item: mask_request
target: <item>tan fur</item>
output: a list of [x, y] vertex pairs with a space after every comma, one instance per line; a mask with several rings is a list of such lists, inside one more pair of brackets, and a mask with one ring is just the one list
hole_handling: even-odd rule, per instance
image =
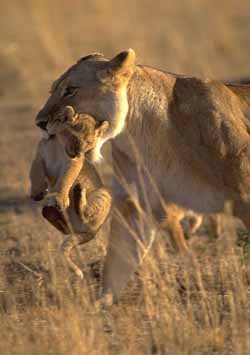
[[[113, 218], [111, 235], [104, 270], [104, 280], [103, 291], [105, 295], [111, 294], [117, 298], [142, 259], [151, 244], [152, 226], [144, 216], [153, 215], [160, 222], [167, 211], [167, 219], [174, 221], [176, 229], [180, 231], [178, 217], [171, 218], [167, 206], [175, 206], [200, 213], [215, 213], [222, 210], [226, 201], [231, 200], [234, 205], [234, 213], [242, 219], [246, 225], [250, 227], [250, 141], [249, 137], [250, 127], [250, 90], [248, 86], [227, 85], [220, 82], [179, 76], [144, 66], [136, 66], [134, 62], [134, 52], [131, 50], [120, 53], [110, 61], [101, 56], [91, 56], [81, 60], [67, 71], [54, 85], [51, 96], [36, 118], [37, 125], [44, 129], [50, 119], [61, 106], [71, 105], [76, 112], [86, 112], [95, 116], [99, 121], [104, 117], [110, 122], [110, 128], [98, 143], [93, 155], [95, 160], [104, 141], [111, 138], [115, 177], [113, 187], [117, 212]], [[144, 215], [139, 213], [136, 206], [132, 207], [128, 200], [130, 190], [136, 191]], [[70, 87], [78, 87], [71, 95], [64, 95]], [[183, 237], [179, 235], [176, 241], [185, 248]]]
[[[36, 200], [42, 197], [46, 197], [45, 204], [43, 211], [43, 215], [58, 229], [65, 234], [71, 234], [62, 245], [63, 252], [70, 266], [77, 275], [82, 277], [81, 271], [72, 261], [70, 257], [71, 249], [79, 244], [87, 242], [93, 238], [106, 219], [110, 211], [111, 205], [111, 197], [109, 193], [103, 186], [98, 174], [92, 164], [85, 160], [85, 154], [95, 146], [97, 138], [107, 127], [107, 123], [104, 122], [96, 128], [96, 122], [91, 116], [82, 114], [80, 115], [71, 115], [70, 120], [64, 109], [60, 116], [60, 120], [64, 119], [63, 125], [57, 125], [53, 136], [47, 140], [43, 139], [39, 143], [36, 156], [31, 168], [31, 196]], [[59, 210], [66, 208], [67, 214], [60, 213]], [[46, 188], [48, 188], [48, 192], [46, 196]]]

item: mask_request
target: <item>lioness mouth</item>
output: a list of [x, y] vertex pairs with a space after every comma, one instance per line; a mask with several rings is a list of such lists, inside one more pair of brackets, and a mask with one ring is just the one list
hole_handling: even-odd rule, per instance
[[46, 131], [48, 130], [43, 130], [42, 133], [42, 137], [47, 140], [51, 138], [53, 136], [49, 135], [50, 134]]

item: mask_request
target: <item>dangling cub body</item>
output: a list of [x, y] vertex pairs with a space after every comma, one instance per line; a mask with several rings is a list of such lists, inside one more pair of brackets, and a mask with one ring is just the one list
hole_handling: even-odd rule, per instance
[[[48, 139], [42, 139], [39, 143], [36, 156], [33, 162], [30, 175], [31, 181], [31, 197], [37, 201], [45, 198], [45, 205], [43, 208], [43, 216], [54, 226], [64, 234], [71, 234], [62, 244], [62, 250], [68, 261], [70, 266], [78, 276], [82, 277], [82, 271], [74, 264], [70, 258], [71, 249], [76, 246], [87, 242], [93, 239], [99, 229], [105, 221], [111, 209], [111, 195], [103, 185], [99, 176], [94, 166], [85, 159], [85, 154], [95, 146], [97, 138], [102, 135], [108, 124], [104, 121], [96, 128], [96, 122], [94, 118], [86, 114], [74, 115], [70, 108], [66, 108], [60, 117], [56, 120], [51, 128], [53, 135]], [[66, 208], [66, 212], [61, 211]]]

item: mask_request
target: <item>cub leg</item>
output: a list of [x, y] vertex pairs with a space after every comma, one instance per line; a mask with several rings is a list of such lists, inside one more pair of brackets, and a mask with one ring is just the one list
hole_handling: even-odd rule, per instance
[[69, 235], [62, 243], [60, 248], [70, 268], [76, 275], [82, 279], [83, 279], [83, 274], [79, 267], [75, 264], [71, 258], [71, 250], [79, 245], [84, 244], [91, 240], [94, 237], [89, 233], [81, 233], [83, 234], [75, 235]]
[[107, 217], [111, 207], [111, 197], [109, 193], [104, 189], [100, 189], [89, 194], [88, 198], [87, 200], [86, 193], [86, 189], [82, 188], [80, 184], [76, 184], [74, 188], [73, 193], [73, 198], [76, 211], [83, 223], [86, 228], [86, 232], [76, 235], [71, 235], [66, 238], [62, 244], [61, 249], [70, 267], [75, 274], [81, 278], [83, 278], [82, 272], [78, 266], [72, 261], [71, 257], [71, 253], [72, 249], [80, 245], [88, 242], [93, 239], [97, 231], [101, 226], [104, 222]]
[[91, 233], [95, 234], [103, 224], [107, 218], [111, 208], [112, 199], [110, 194], [105, 188], [101, 188], [91, 192], [86, 198], [86, 191], [84, 188], [81, 192], [81, 197], [79, 203], [79, 215], [83, 223], [84, 223]]
[[59, 206], [59, 208], [65, 209], [69, 207], [70, 201], [69, 196], [70, 190], [72, 186], [77, 178], [81, 170], [83, 165], [84, 158], [85, 157], [81, 156], [80, 157], [70, 158], [67, 161], [67, 163], [63, 172], [55, 185], [51, 191], [51, 193], [56, 192], [56, 198], [55, 204]]
[[89, 194], [88, 199], [86, 197], [86, 190], [81, 188], [81, 184], [78, 184], [74, 187], [73, 194], [74, 203], [76, 211], [83, 223], [86, 228], [86, 232], [76, 235], [71, 235], [67, 237], [61, 245], [61, 249], [71, 269], [75, 274], [81, 278], [83, 278], [82, 272], [78, 266], [72, 261], [71, 257], [71, 253], [72, 249], [80, 245], [88, 242], [93, 239], [96, 233], [101, 226], [105, 221], [107, 217], [111, 207], [111, 197], [107, 190], [103, 189], [99, 189]]

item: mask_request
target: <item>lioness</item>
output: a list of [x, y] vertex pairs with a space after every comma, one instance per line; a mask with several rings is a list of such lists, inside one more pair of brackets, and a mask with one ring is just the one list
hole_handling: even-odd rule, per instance
[[[202, 213], [214, 213], [221, 211], [227, 199], [233, 201], [235, 215], [240, 217], [250, 228], [250, 119], [250, 86], [224, 84], [220, 82], [179, 76], [153, 68], [135, 64], [135, 53], [131, 49], [120, 53], [110, 60], [99, 54], [90, 55], [81, 59], [71, 67], [53, 84], [50, 97], [36, 117], [36, 124], [46, 132], [50, 120], [60, 108], [69, 105], [77, 112], [86, 112], [100, 120], [106, 116], [110, 124], [109, 128], [103, 136], [99, 138], [92, 155], [94, 161], [100, 160], [100, 149], [105, 141], [112, 139], [112, 148], [113, 164], [115, 174], [113, 191], [117, 213], [113, 216], [110, 239], [104, 270], [103, 293], [109, 299], [118, 298], [133, 273], [145, 256], [155, 236], [155, 229], [145, 216], [153, 215], [156, 220], [161, 220], [165, 212], [169, 218], [173, 204]], [[128, 193], [129, 189], [135, 191], [138, 201], [133, 201]]]
[[[108, 126], [108, 122], [104, 121], [97, 124], [94, 118], [85, 114], [76, 115], [71, 107], [66, 107], [61, 110], [56, 118], [50, 124], [49, 129], [50, 137], [39, 142], [36, 156], [32, 164], [30, 175], [31, 183], [31, 197], [36, 201], [46, 197], [45, 207], [43, 209], [43, 216], [54, 226], [64, 234], [71, 234], [65, 240], [62, 245], [62, 250], [71, 268], [78, 276], [83, 277], [81, 270], [72, 261], [70, 257], [71, 249], [76, 246], [87, 242], [91, 240], [105, 221], [110, 211], [111, 205], [111, 196], [107, 189], [103, 186], [98, 174], [93, 166], [85, 159], [85, 155], [89, 150], [94, 148], [98, 137], [102, 135]], [[59, 213], [62, 207], [67, 208], [67, 214]], [[63, 125], [58, 125], [58, 122], [63, 123]], [[46, 194], [48, 188], [47, 197]]]

